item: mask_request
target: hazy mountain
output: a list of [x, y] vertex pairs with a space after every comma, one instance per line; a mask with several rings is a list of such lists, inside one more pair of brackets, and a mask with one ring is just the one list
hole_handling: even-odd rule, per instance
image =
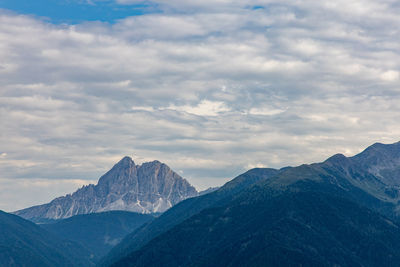
[[[338, 154], [321, 163], [283, 169], [263, 177], [261, 169], [249, 171], [252, 175], [242, 175], [213, 193], [184, 201], [147, 225], [140, 228], [124, 240], [120, 245], [113, 249], [104, 263], [116, 262], [114, 266], [266, 266], [302, 264], [309, 266], [398, 266], [400, 262], [398, 212], [398, 187], [400, 183], [399, 169], [400, 163], [400, 142], [391, 145], [375, 144], [358, 155], [349, 158]], [[235, 190], [238, 180], [249, 184], [240, 190]], [[225, 190], [234, 190], [227, 197], [217, 198]]]
[[18, 267], [25, 266], [30, 266], [34, 267], [39, 266], [94, 266], [94, 264], [88, 256], [89, 254], [85, 248], [76, 243], [59, 238], [42, 228], [31, 222], [17, 216], [0, 211], [0, 266], [14, 266]]
[[88, 256], [92, 258], [95, 262], [108, 253], [110, 249], [121, 241], [123, 237], [130, 233], [143, 224], [148, 222], [154, 218], [152, 215], [121, 211], [107, 211], [109, 212], [95, 213], [82, 215], [78, 215], [65, 219], [59, 220], [53, 223], [47, 224], [41, 224], [40, 226], [45, 229], [61, 238], [71, 240], [76, 242], [87, 248], [90, 253]]
[[89, 185], [83, 187], [72, 194], [57, 198], [47, 204], [36, 206], [14, 212], [15, 214], [33, 221], [43, 221], [43, 219], [58, 219], [67, 218], [76, 215], [115, 210], [123, 210], [141, 213], [163, 212], [184, 199], [197, 195], [197, 190], [185, 180], [173, 171], [166, 165], [158, 161], [151, 162], [140, 165], [136, 165], [131, 158], [125, 157], [119, 162], [109, 171], [100, 178], [97, 185]]

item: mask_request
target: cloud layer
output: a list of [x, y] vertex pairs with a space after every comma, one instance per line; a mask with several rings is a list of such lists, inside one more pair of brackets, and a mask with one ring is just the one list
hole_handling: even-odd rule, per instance
[[[400, 28], [399, 5], [394, 1], [289, 1], [154, 1], [163, 9], [162, 13], [125, 18], [114, 24], [95, 22], [76, 25], [54, 25], [30, 17], [0, 12], [0, 181], [17, 181], [14, 190], [18, 190], [20, 181], [39, 178], [52, 182], [57, 179], [95, 180], [124, 155], [131, 155], [138, 163], [155, 159], [165, 162], [199, 188], [220, 184], [247, 169], [256, 166], [280, 167], [323, 160], [334, 153], [354, 154], [374, 142], [394, 142], [399, 140], [400, 60]], [[17, 207], [2, 201], [0, 208], [10, 210]], [[6, 189], [2, 185], [0, 195]]]

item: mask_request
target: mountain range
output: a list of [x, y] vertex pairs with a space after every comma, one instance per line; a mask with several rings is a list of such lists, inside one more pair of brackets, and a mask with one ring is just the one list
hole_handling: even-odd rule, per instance
[[124, 157], [109, 171], [100, 178], [97, 185], [90, 184], [81, 188], [75, 192], [55, 199], [49, 203], [24, 209], [13, 213], [17, 215], [35, 222], [44, 222], [54, 219], [61, 219], [68, 218], [75, 215], [117, 210], [123, 210], [147, 214], [150, 213], [159, 213], [163, 212], [184, 199], [198, 195], [196, 189], [180, 176], [169, 168], [166, 164], [156, 161], [145, 163], [141, 165], [135, 165], [134, 161], [129, 157]]
[[[400, 266], [400, 179], [400, 142], [392, 144], [374, 144], [351, 158], [338, 153], [323, 162], [279, 169], [256, 168], [243, 173], [221, 187], [199, 193], [182, 178], [165, 165], [157, 161], [136, 166], [130, 158], [124, 158], [99, 180], [98, 184], [82, 188], [73, 194], [55, 200], [48, 204], [19, 211], [20, 215], [24, 215], [30, 219], [49, 219], [51, 223], [36, 225], [12, 214], [0, 213], [1, 235], [0, 242], [0, 261], [9, 263], [3, 266], [17, 266], [12, 262], [18, 262], [20, 266], [33, 266], [24, 255], [30, 255], [41, 266], [67, 265], [72, 266], [89, 266], [95, 263], [99, 266]], [[101, 212], [111, 206], [123, 209], [129, 207], [144, 213], [160, 212], [152, 215], [140, 214], [121, 211]], [[57, 204], [60, 216], [48, 216]], [[90, 214], [74, 216], [75, 212], [64, 213], [71, 210]], [[16, 221], [19, 225], [18, 229], [14, 227]], [[65, 201], [65, 208], [61, 205]], [[86, 191], [90, 187], [94, 189]]]
[[102, 260], [103, 266], [283, 266], [400, 266], [399, 196], [400, 175], [400, 143], [387, 145], [376, 143], [354, 157], [346, 157], [340, 154], [335, 155], [323, 162], [278, 170], [270, 169], [253, 169], [238, 177], [212, 193], [183, 201], [163, 214], [158, 218], [129, 235]]

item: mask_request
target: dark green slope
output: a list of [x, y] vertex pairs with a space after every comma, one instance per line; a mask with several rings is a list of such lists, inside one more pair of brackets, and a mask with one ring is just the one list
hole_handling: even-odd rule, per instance
[[[377, 143], [356, 156], [348, 158], [338, 154], [321, 163], [283, 169], [262, 177], [262, 169], [251, 171], [237, 178], [206, 198], [193, 198], [170, 209], [166, 214], [145, 227], [139, 229], [121, 244], [125, 246], [122, 250], [113, 252], [125, 257], [115, 266], [162, 266], [166, 264], [174, 266], [239, 265], [258, 265], [265, 261], [275, 265], [283, 258], [284, 265], [303, 263], [307, 265], [372, 266], [379, 266], [379, 262], [394, 266], [398, 266], [398, 247], [389, 236], [398, 237], [397, 224], [399, 220], [400, 182], [400, 143], [385, 145]], [[270, 226], [259, 233], [255, 225], [264, 221]], [[261, 246], [260, 250], [248, 250], [252, 243]], [[235, 184], [238, 180], [246, 184], [237, 191]], [[227, 196], [217, 198], [218, 194], [223, 195], [224, 189], [228, 192]], [[374, 252], [376, 256], [368, 256], [364, 251]], [[333, 218], [341, 224], [332, 225]], [[112, 260], [119, 258], [114, 253]], [[224, 258], [227, 262], [223, 262], [217, 258]], [[358, 237], [352, 240], [349, 236]], [[328, 255], [335, 255], [333, 259]], [[230, 216], [224, 217], [227, 212]]]
[[278, 170], [266, 168], [255, 168], [237, 177], [219, 189], [211, 193], [194, 198], [187, 199], [179, 203], [151, 222], [139, 228], [135, 231], [127, 236], [122, 242], [112, 249], [110, 253], [102, 260], [100, 265], [106, 266], [129, 254], [131, 252], [138, 249], [155, 237], [203, 210], [210, 207], [222, 206], [231, 201], [238, 194], [258, 181], [269, 178], [280, 172]]
[[120, 242], [126, 235], [130, 233], [143, 224], [148, 222], [154, 218], [152, 215], [133, 213], [134, 212], [118, 211], [108, 211], [110, 212], [97, 213], [73, 216], [73, 217], [65, 219], [49, 224], [42, 224], [40, 226], [62, 238], [78, 242], [90, 251], [89, 255], [96, 261], [108, 253], [110, 249]]
[[86, 249], [75, 243], [70, 241], [61, 240], [52, 234], [31, 222], [14, 215], [0, 211], [0, 266], [89, 266], [94, 266], [93, 262], [87, 257], [88, 253]]
[[[307, 165], [302, 165], [288, 170], [266, 180], [262, 180], [247, 191], [236, 197], [244, 200], [242, 201], [252, 201], [259, 196], [252, 195], [252, 190], [260, 189], [259, 195], [277, 194], [289, 189], [302, 191], [306, 190], [306, 186], [310, 180], [319, 186], [317, 191], [333, 193], [340, 197], [344, 197], [361, 205], [365, 206], [394, 220], [399, 221], [399, 215], [396, 211], [397, 205], [390, 201], [384, 201], [374, 194], [372, 194], [363, 188], [355, 179], [375, 179], [375, 177], [371, 178], [368, 173], [359, 168], [355, 169], [353, 174], [348, 176], [348, 169], [344, 172], [342, 168], [345, 164], [338, 165], [331, 163], [338, 161], [338, 156], [335, 156], [322, 163]], [[300, 184], [304, 187], [297, 188]]]
[[385, 217], [344, 197], [348, 193], [335, 190], [329, 192], [314, 181], [301, 182], [282, 192], [270, 192], [266, 194], [263, 188], [252, 188], [252, 197], [240, 198], [223, 207], [207, 209], [194, 216], [154, 239], [142, 248], [116, 263], [112, 266], [400, 266], [400, 229], [398, 225]]

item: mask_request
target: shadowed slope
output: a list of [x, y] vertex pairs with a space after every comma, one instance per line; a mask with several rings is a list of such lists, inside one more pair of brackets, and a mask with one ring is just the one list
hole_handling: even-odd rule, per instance
[[135, 230], [135, 229], [155, 218], [151, 215], [134, 213], [123, 211], [110, 211], [108, 212], [78, 215], [49, 224], [42, 224], [39, 226], [60, 237], [77, 242], [88, 249], [90, 252], [89, 256], [90, 256], [96, 261], [105, 255], [128, 234]]
[[111, 266], [294, 266], [396, 266], [400, 265], [400, 230], [397, 224], [379, 214], [335, 194], [319, 192], [318, 186], [313, 182], [309, 182], [304, 192], [299, 192], [300, 184], [296, 190], [288, 190], [275, 196], [265, 197], [264, 191], [258, 194], [253, 189], [254, 199], [238, 200], [223, 207], [207, 209], [194, 216], [154, 239], [139, 250], [133, 253]]
[[[205, 199], [195, 198], [184, 202], [168, 211], [165, 215], [177, 212], [188, 216], [179, 216], [172, 227], [163, 227], [162, 216], [154, 221], [151, 228], [143, 227], [129, 237], [139, 237], [145, 233], [148, 238], [133, 241], [123, 251], [124, 258], [118, 260], [116, 266], [133, 266], [165, 264], [175, 266], [209, 266], [222, 263], [216, 259], [227, 255], [225, 265], [235, 265], [240, 261], [240, 257], [230, 262], [236, 253], [254, 253], [245, 249], [251, 244], [252, 236], [257, 239], [257, 228], [252, 223], [260, 222], [271, 217], [275, 219], [270, 226], [274, 229], [282, 224], [282, 231], [260, 232], [260, 240], [265, 243], [268, 249], [259, 251], [260, 259], [249, 260], [249, 265], [267, 261], [273, 264], [278, 262], [267, 252], [269, 248], [275, 254], [288, 260], [287, 264], [299, 263], [319, 265], [327, 261], [329, 265], [346, 263], [357, 266], [376, 266], [379, 261], [395, 265], [399, 263], [398, 247], [390, 237], [394, 236], [398, 237], [398, 226], [391, 220], [398, 221], [397, 204], [400, 179], [397, 171], [400, 163], [400, 143], [389, 145], [375, 144], [358, 155], [349, 158], [338, 154], [321, 163], [300, 166], [295, 168], [286, 168], [279, 172], [275, 172], [267, 178], [261, 177], [262, 169], [253, 172], [254, 183], [236, 192], [192, 212], [190, 210]], [[223, 194], [233, 183], [229, 183], [214, 193]], [[376, 257], [368, 257], [364, 252], [376, 250]], [[332, 225], [333, 217], [342, 223]], [[240, 176], [233, 181], [245, 180], [245, 176]], [[304, 241], [303, 245], [293, 242], [298, 239]], [[337, 260], [333, 259], [328, 255], [337, 255]], [[353, 241], [348, 235], [358, 236]], [[216, 252], [226, 249], [221, 255]], [[227, 211], [231, 216], [224, 216]], [[237, 244], [236, 248], [228, 245]], [[323, 238], [317, 238], [321, 233]], [[337, 247], [338, 251], [331, 251]], [[281, 209], [286, 212], [279, 213]], [[244, 232], [244, 236], [239, 233]]]
[[180, 203], [160, 216], [150, 223], [141, 227], [129, 235], [108, 254], [106, 258], [102, 260], [101, 265], [106, 266], [120, 258], [129, 254], [130, 252], [138, 249], [157, 236], [201, 211], [207, 208], [217, 206], [221, 206], [225, 203], [229, 203], [237, 194], [255, 183], [263, 179], [267, 179], [277, 174], [280, 171], [273, 169], [253, 169], [237, 177], [219, 189], [211, 193], [194, 198], [188, 199]]
[[92, 266], [95, 264], [88, 258], [89, 253], [86, 249], [76, 243], [70, 241], [62, 240], [54, 235], [31, 222], [14, 215], [0, 211], [0, 265], [5, 266]]

